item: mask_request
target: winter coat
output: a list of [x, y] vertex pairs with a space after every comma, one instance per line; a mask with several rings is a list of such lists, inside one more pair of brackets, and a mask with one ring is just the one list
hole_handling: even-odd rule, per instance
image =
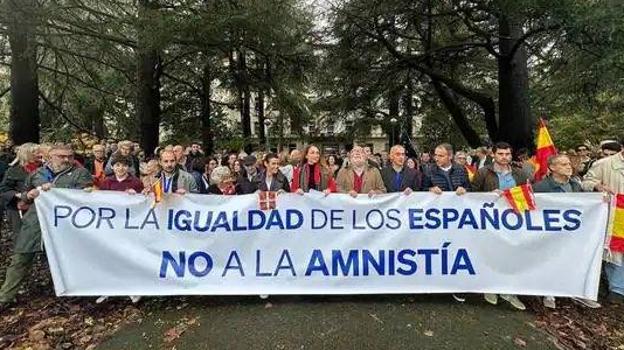
[[[472, 191], [477, 192], [490, 192], [499, 189], [499, 178], [492, 165], [488, 165], [478, 170], [477, 174], [474, 179], [472, 183]], [[511, 167], [512, 176], [517, 186], [521, 185], [526, 184], [528, 180], [528, 176], [521, 168]]]
[[[92, 177], [88, 170], [84, 168], [77, 168], [73, 166], [55, 175], [51, 172], [47, 166], [41, 167], [27, 179], [24, 192], [22, 194], [22, 198], [26, 198], [27, 192], [44, 184], [48, 183], [52, 183], [54, 188], [82, 189], [92, 186]], [[31, 205], [28, 211], [24, 214], [22, 227], [16, 238], [14, 250], [15, 253], [31, 253], [41, 251], [41, 232], [36, 210], [36, 205]]]

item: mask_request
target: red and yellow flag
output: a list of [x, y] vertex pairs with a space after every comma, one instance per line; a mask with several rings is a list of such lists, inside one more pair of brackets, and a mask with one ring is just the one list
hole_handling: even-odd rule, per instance
[[515, 212], [520, 213], [529, 210], [535, 210], [536, 206], [534, 197], [531, 185], [528, 183], [523, 185], [517, 186], [503, 191], [503, 195], [506, 199]]
[[534, 167], [534, 180], [537, 181], [541, 180], [548, 172], [548, 167], [547, 163], [549, 157], [558, 154], [547, 127], [541, 117], [538, 124], [537, 141], [537, 147], [535, 155], [531, 159], [530, 161]]
[[612, 229], [610, 243], [610, 249], [614, 251], [624, 252], [624, 194], [617, 194], [616, 199], [615, 212], [614, 212]]
[[465, 167], [465, 169], [469, 178], [469, 180], [471, 183], [476, 175], [477, 171], [476, 167], [472, 166], [473, 165], [466, 164]]
[[163, 194], [162, 183], [160, 179], [159, 179], [151, 185], [151, 190], [154, 195], [154, 205], [162, 201]]

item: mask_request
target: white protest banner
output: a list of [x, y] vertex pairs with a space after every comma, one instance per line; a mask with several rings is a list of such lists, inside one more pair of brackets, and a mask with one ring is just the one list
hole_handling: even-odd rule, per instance
[[325, 197], [320, 193], [279, 195], [275, 211], [259, 210], [258, 196], [170, 195], [153, 208], [150, 197], [117, 192], [54, 189], [42, 194], [36, 201], [45, 246], [57, 295], [65, 296], [130, 295], [186, 295], [440, 293], [462, 292], [570, 296], [595, 299], [597, 295], [608, 209], [598, 193], [558, 194], [536, 194], [537, 210], [520, 214], [514, 213], [503, 199], [492, 193], [457, 195], [449, 192], [439, 196], [431, 193], [389, 194], [368, 198], [365, 194], [354, 198], [339, 193]]

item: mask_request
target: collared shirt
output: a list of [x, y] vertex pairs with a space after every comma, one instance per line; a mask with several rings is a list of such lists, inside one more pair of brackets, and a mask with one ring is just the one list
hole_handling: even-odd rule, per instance
[[515, 180], [512, 175], [512, 171], [508, 171], [506, 172], [496, 172], [498, 178], [499, 184], [499, 190], [505, 190], [516, 186], [517, 185]]

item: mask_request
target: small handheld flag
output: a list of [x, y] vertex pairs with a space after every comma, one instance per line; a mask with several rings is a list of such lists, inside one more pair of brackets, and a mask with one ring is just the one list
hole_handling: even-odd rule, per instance
[[534, 196], [531, 185], [528, 183], [523, 185], [517, 186], [503, 191], [503, 195], [506, 199], [515, 212], [520, 213], [526, 211], [535, 210], [536, 206]]
[[470, 181], [472, 182], [477, 172], [477, 171], [476, 167], [467, 164], [466, 166], [465, 164], [465, 169], [468, 175]]
[[537, 141], [537, 148], [535, 154], [530, 161], [534, 167], [534, 177], [535, 181], [541, 180], [548, 172], [548, 157], [558, 154], [547, 127], [546, 126], [543, 119], [540, 118], [538, 126]]
[[153, 206], [162, 201], [163, 193], [162, 188], [162, 184], [160, 179], [157, 180], [157, 181], [153, 183], [151, 187], [151, 191], [154, 195], [154, 202]]
[[617, 194], [615, 200], [615, 211], [613, 217], [613, 222], [610, 241], [610, 249], [614, 251], [624, 252], [624, 194]]
[[260, 191], [258, 201], [260, 210], [267, 210], [276, 209], [276, 204], [277, 194], [276, 192], [268, 191]]

